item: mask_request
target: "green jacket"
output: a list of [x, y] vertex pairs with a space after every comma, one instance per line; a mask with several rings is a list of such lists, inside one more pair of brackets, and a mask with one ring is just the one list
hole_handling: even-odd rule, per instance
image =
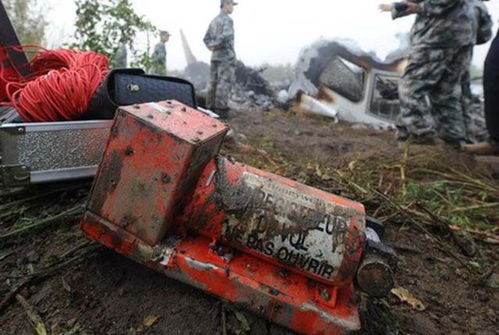
[[492, 37], [493, 33], [492, 29], [493, 23], [490, 15], [487, 8], [483, 2], [479, 0], [469, 0], [470, 4], [470, 9], [472, 12], [472, 27], [474, 34], [476, 38], [475, 44], [480, 45], [485, 43], [489, 41]]
[[236, 58], [234, 47], [234, 26], [232, 18], [225, 12], [221, 11], [219, 15], [212, 20], [205, 35], [203, 40], [207, 48], [215, 48], [212, 52], [212, 61], [230, 61]]
[[167, 56], [166, 47], [164, 43], [160, 42], [158, 42], [155, 46], [151, 57], [152, 63], [151, 73], [157, 75], [165, 75], [167, 74], [166, 65], [166, 60]]
[[[473, 31], [472, 20], [472, 12], [470, 8], [469, 0], [413, 0], [413, 2], [418, 3], [418, 7], [416, 15], [416, 19], [411, 31], [411, 44], [413, 49], [426, 48], [456, 48], [475, 44], [476, 36]], [[395, 8], [391, 13], [394, 20], [411, 14], [404, 11], [397, 11]]]

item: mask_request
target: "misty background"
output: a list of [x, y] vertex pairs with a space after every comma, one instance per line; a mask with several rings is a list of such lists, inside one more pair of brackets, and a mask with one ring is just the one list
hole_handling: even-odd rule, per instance
[[[400, 45], [396, 35], [410, 31], [414, 18], [409, 17], [393, 21], [388, 13], [380, 13], [376, 7], [385, 1], [350, 0], [346, 1], [334, 0], [317, 0], [299, 1], [277, 0], [240, 0], [233, 15], [236, 32], [236, 50], [238, 58], [248, 65], [257, 66], [266, 63], [274, 65], [283, 64], [294, 64], [301, 49], [320, 38], [343, 38], [355, 40], [364, 51], [375, 51], [381, 59]], [[219, 12], [219, 0], [133, 0], [134, 6], [138, 14], [143, 15], [160, 29], [169, 31], [172, 35], [167, 45], [168, 55], [168, 69], [173, 70], [182, 70], [186, 65], [180, 37], [180, 29], [183, 29], [195, 56], [201, 61], [209, 62], [210, 52], [205, 48], [202, 39], [209, 23]], [[49, 24], [46, 38], [48, 47], [59, 47], [72, 42], [73, 38], [76, 6], [72, 0], [45, 0]], [[149, 36], [141, 35], [135, 43], [136, 47], [142, 49], [152, 48], [158, 40], [157, 36]], [[489, 44], [475, 47], [474, 65], [481, 69]], [[499, 2], [486, 2], [495, 23], [495, 31], [499, 17]]]

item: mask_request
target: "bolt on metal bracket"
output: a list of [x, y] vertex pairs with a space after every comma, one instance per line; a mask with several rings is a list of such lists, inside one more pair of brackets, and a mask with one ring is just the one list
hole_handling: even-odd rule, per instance
[[0, 165], [0, 185], [4, 187], [13, 186], [17, 186], [26, 185], [30, 184], [31, 172], [30, 168], [24, 165]]

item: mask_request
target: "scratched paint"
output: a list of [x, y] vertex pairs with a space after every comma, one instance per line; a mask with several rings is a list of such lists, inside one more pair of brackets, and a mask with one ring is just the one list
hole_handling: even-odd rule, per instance
[[345, 251], [345, 239], [348, 233], [351, 217], [347, 216], [348, 211], [343, 206], [325, 201], [318, 197], [298, 191], [294, 188], [251, 173], [245, 172], [238, 188], [245, 190], [244, 194], [248, 199], [242, 209], [236, 213], [228, 215], [223, 227], [223, 238], [229, 242], [236, 243], [277, 260], [281, 263], [297, 268], [328, 280], [334, 278], [338, 269], [342, 263]]
[[[173, 139], [162, 148], [151, 150], [151, 132], [140, 132], [141, 138], [131, 136], [130, 129], [115, 131], [111, 142], [117, 146], [108, 146], [105, 158], [113, 162], [112, 152], [118, 152], [116, 168], [121, 171], [112, 175], [98, 175], [94, 187], [106, 182], [103, 192], [92, 192], [90, 203], [100, 203], [88, 208], [81, 225], [88, 237], [134, 260], [181, 281], [247, 309], [299, 333], [323, 335], [336, 335], [360, 329], [357, 307], [352, 303], [354, 295], [352, 279], [361, 255], [362, 205], [262, 171], [221, 159], [208, 159], [218, 151], [218, 147], [211, 136], [184, 150], [177, 144], [190, 142], [186, 138], [197, 133], [195, 120], [185, 129], [180, 129], [174, 134], [164, 129], [173, 126], [156, 118], [151, 110], [144, 107], [136, 110], [144, 115], [142, 131], [149, 123], [147, 115], [151, 114], [158, 123], [151, 129], [161, 137]], [[173, 215], [164, 237], [154, 240], [141, 233], [150, 228], [148, 219], [152, 212]], [[281, 262], [259, 250], [261, 241], [272, 242], [276, 252], [285, 248], [300, 256], [301, 267], [308, 270], [299, 271], [285, 256]], [[325, 265], [339, 268], [337, 279], [329, 280], [311, 276], [305, 271], [329, 275]], [[238, 232], [244, 226], [242, 243], [223, 243], [230, 235], [228, 229]], [[210, 128], [217, 128], [216, 137], [222, 139], [226, 127], [209, 123]], [[136, 194], [135, 189], [144, 189], [148, 185], [153, 185], [159, 191]], [[155, 219], [165, 223], [167, 215], [155, 215]], [[213, 150], [204, 150], [203, 144], [213, 146]], [[165, 208], [166, 199], [170, 199], [171, 207]], [[131, 112], [122, 117], [135, 119]], [[313, 249], [311, 243], [322, 246]], [[321, 258], [313, 263], [313, 257]], [[133, 224], [137, 230], [129, 229]]]

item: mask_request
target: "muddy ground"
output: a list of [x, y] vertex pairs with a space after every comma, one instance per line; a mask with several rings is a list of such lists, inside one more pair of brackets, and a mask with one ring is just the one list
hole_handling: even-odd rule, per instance
[[[31, 279], [19, 292], [40, 317], [50, 334], [222, 334], [224, 327], [229, 334], [290, 334], [286, 330], [222, 303], [215, 298], [152, 271], [110, 251], [87, 243], [77, 226], [79, 204], [85, 203], [90, 183], [49, 185], [28, 190], [32, 196], [56, 190], [42, 198], [32, 200], [21, 207], [21, 213], [0, 212], [0, 235], [9, 232], [13, 223], [21, 218], [32, 220], [38, 216], [53, 215], [74, 207], [76, 215], [68, 215], [36, 230], [28, 230], [0, 240], [0, 297], [6, 297], [11, 290], [27, 279]], [[446, 235], [438, 236], [445, 244], [437, 243], [432, 232], [426, 232], [414, 225], [387, 219], [387, 241], [399, 252], [400, 262], [396, 277], [397, 286], [405, 288], [424, 305], [424, 310], [419, 310], [393, 296], [377, 300], [359, 296], [363, 327], [361, 334], [496, 334], [499, 315], [498, 273], [498, 245], [492, 240], [473, 236], [478, 256], [466, 256]], [[327, 120], [275, 111], [266, 113], [248, 113], [237, 116], [230, 122], [237, 131], [244, 134], [248, 142], [267, 151], [266, 155], [255, 153], [240, 153], [229, 147], [223, 150], [238, 160], [344, 196], [354, 196], [340, 187], [336, 187], [326, 178], [318, 178], [320, 168], [343, 169], [384, 157], [402, 157], [404, 153], [393, 140], [393, 134], [387, 131], [353, 128], [346, 125], [336, 125]], [[34, 328], [29, 322], [25, 308], [14, 298], [11, 302], [0, 307], [0, 334], [34, 334]], [[492, 168], [464, 155], [442, 152], [442, 158], [453, 164], [464, 160], [469, 168], [484, 171], [491, 178], [497, 178]], [[422, 160], [435, 154], [435, 148], [417, 148], [415, 154]], [[20, 192], [0, 197], [3, 204], [20, 199]], [[367, 206], [369, 214], [376, 214], [376, 208]], [[474, 267], [479, 275], [472, 275]], [[380, 179], [380, 185], [389, 183]]]

